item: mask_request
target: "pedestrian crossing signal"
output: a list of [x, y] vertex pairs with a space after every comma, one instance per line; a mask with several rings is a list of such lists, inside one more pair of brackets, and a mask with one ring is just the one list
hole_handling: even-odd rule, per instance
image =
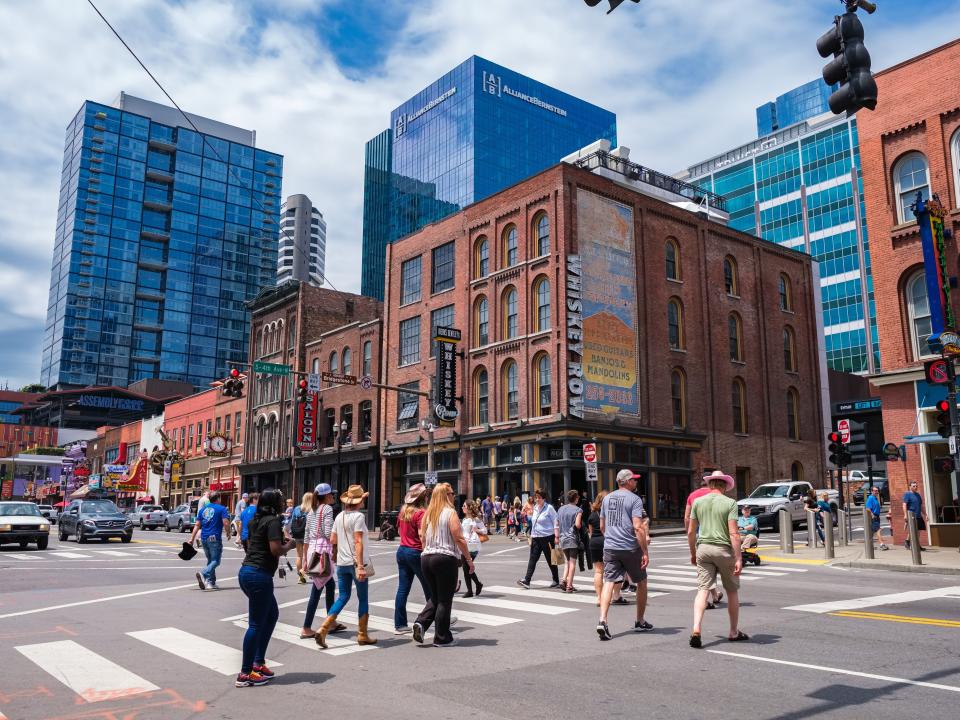
[[935, 472], [940, 473], [945, 473], [947, 474], [953, 472], [955, 465], [953, 457], [947, 456], [934, 458], [933, 464]]

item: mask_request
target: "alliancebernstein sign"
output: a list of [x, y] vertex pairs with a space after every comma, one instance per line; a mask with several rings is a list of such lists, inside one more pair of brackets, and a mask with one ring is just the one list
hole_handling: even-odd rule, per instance
[[486, 93], [497, 96], [507, 95], [536, 106], [554, 113], [565, 118], [568, 114], [566, 110], [546, 102], [535, 96], [520, 92], [512, 88], [502, 81], [500, 76], [483, 70], [483, 88]]
[[408, 124], [413, 122], [451, 97], [457, 92], [457, 88], [453, 87], [412, 113], [401, 113], [396, 117], [395, 124], [394, 137], [401, 137], [405, 132]]

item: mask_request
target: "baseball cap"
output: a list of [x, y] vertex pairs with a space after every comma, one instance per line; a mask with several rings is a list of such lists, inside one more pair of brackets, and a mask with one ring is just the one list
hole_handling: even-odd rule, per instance
[[242, 498], [249, 498], [248, 493], [244, 492], [242, 495]]
[[333, 493], [332, 487], [327, 483], [321, 483], [316, 486], [314, 491], [316, 495], [323, 496]]
[[631, 479], [639, 479], [641, 476], [628, 469], [624, 469], [619, 471], [616, 478], [618, 484], [622, 484], [626, 482]]

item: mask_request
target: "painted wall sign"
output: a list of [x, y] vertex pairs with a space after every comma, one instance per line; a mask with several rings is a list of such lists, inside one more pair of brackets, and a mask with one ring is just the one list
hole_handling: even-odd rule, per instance
[[567, 348], [568, 352], [567, 363], [568, 413], [573, 417], [583, 419], [584, 404], [583, 399], [583, 325], [582, 302], [582, 264], [580, 255], [569, 255], [567, 259], [567, 277], [566, 294], [567, 316]]

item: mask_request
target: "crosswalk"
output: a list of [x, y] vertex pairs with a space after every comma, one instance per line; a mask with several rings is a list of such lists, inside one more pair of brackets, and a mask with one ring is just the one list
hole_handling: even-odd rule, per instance
[[[164, 548], [148, 548], [124, 546], [124, 549], [86, 549], [75, 551], [54, 550], [30, 552], [0, 552], [0, 562], [7, 560], [34, 562], [96, 560], [103, 560], [108, 558], [129, 559], [141, 559], [145, 556], [165, 555], [175, 559], [181, 547], [172, 545]], [[234, 550], [237, 556], [243, 552], [234, 548], [223, 548], [227, 550]], [[225, 554], [225, 559], [231, 556]]]

